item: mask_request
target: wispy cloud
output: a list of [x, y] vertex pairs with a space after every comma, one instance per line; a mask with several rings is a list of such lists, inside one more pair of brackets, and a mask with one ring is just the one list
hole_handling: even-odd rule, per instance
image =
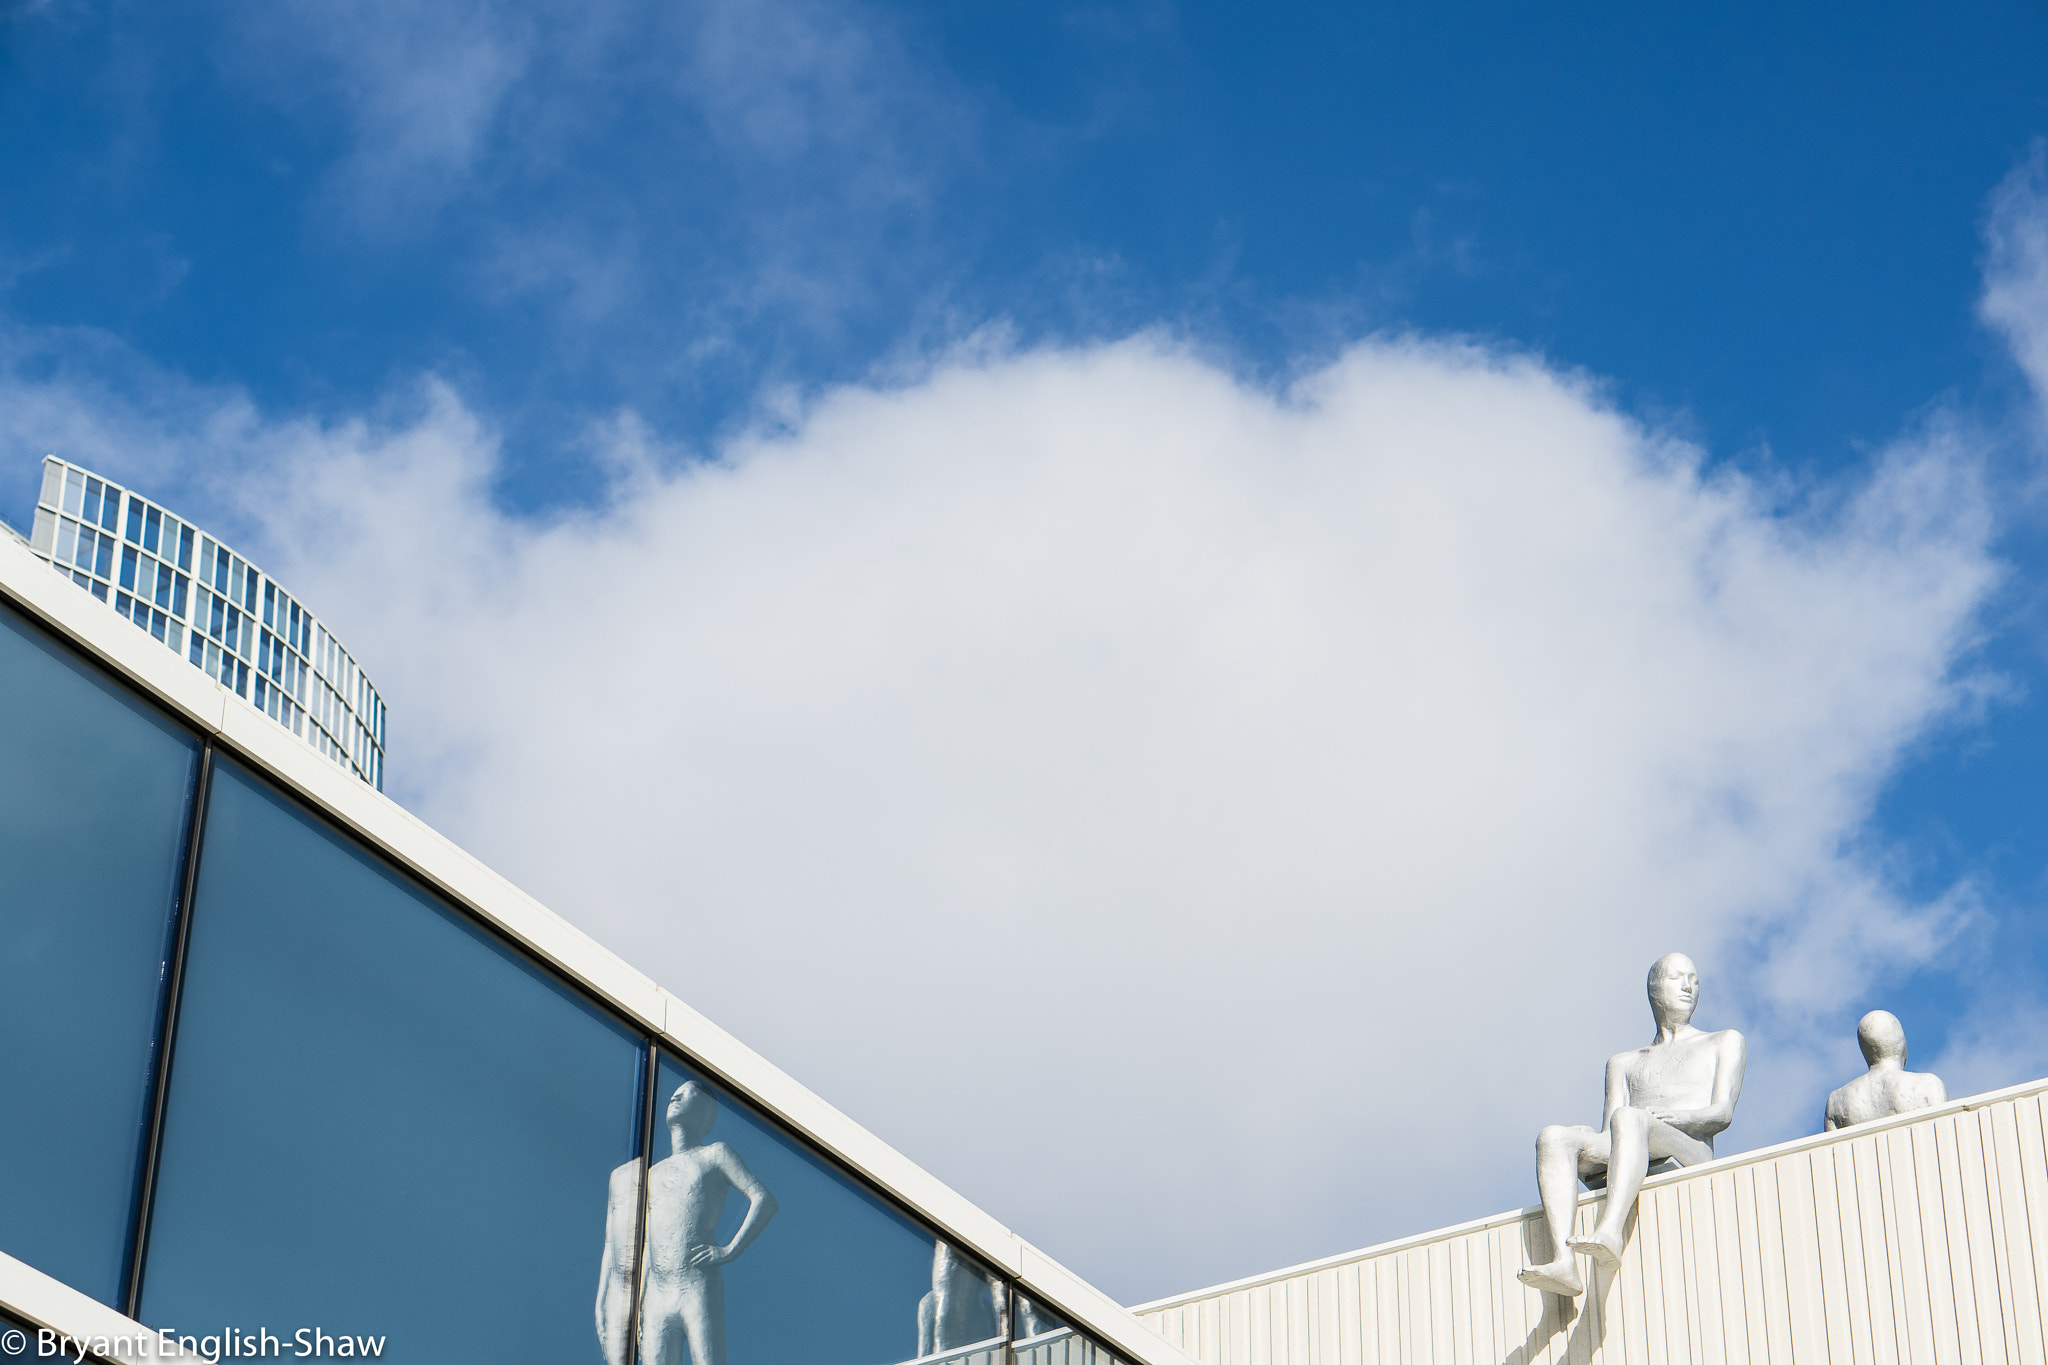
[[373, 0], [337, 4], [287, 0], [275, 5], [233, 11], [222, 54], [238, 77], [293, 112], [338, 118], [343, 138], [320, 210], [356, 225], [387, 229], [431, 213], [465, 189], [487, 155], [511, 90], [531, 71], [538, 25], [523, 7], [477, 0], [423, 7]]
[[[371, 0], [342, 5], [293, 1], [229, 20], [222, 56], [242, 83], [303, 118], [336, 127], [335, 150], [312, 222], [410, 236], [448, 214], [487, 220], [486, 290], [565, 295], [576, 323], [619, 311], [652, 283], [672, 292], [674, 302], [745, 314], [772, 303], [828, 325], [873, 270], [877, 234], [905, 231], [904, 217], [957, 173], [972, 142], [976, 111], [943, 71], [923, 68], [882, 16], [848, 0], [710, 0], [676, 7], [622, 0], [571, 6], [544, 0], [480, 0], [423, 10]], [[622, 257], [604, 249], [624, 236], [643, 245]]]
[[2037, 142], [2029, 159], [2012, 172], [1993, 195], [1987, 222], [1988, 259], [1985, 291], [1979, 308], [1985, 320], [2004, 334], [2015, 358], [2044, 404], [2048, 406], [2048, 143]]

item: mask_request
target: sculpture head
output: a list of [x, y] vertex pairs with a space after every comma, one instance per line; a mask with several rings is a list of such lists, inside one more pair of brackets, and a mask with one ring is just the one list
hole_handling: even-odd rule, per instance
[[666, 1120], [671, 1132], [674, 1147], [678, 1150], [701, 1143], [715, 1125], [718, 1115], [717, 1101], [709, 1091], [694, 1081], [685, 1081], [673, 1094], [666, 1110]]
[[1907, 1046], [1902, 1024], [1895, 1016], [1885, 1010], [1873, 1010], [1862, 1017], [1857, 1028], [1858, 1042], [1867, 1064], [1874, 1067], [1883, 1062], [1895, 1062], [1902, 1066], [1906, 1060]]
[[1650, 1004], [1660, 1026], [1678, 1027], [1689, 1022], [1697, 1004], [1699, 983], [1697, 970], [1691, 959], [1682, 953], [1673, 952], [1660, 957], [1647, 974], [1647, 991]]

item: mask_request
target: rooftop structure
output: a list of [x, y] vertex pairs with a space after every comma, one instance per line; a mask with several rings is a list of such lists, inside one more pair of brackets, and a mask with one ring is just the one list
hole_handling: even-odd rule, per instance
[[[1514, 1273], [1549, 1243], [1540, 1207], [1527, 1208], [1141, 1305], [1137, 1316], [1205, 1365], [1902, 1365], [1990, 1362], [2039, 1365], [2048, 1349], [2048, 1081], [2033, 1082], [1648, 1177], [1619, 1267], [1598, 1270], [1580, 1300], [1537, 1292]], [[1589, 1191], [1578, 1200], [1576, 1228], [1589, 1231], [1603, 1194]]]
[[378, 693], [351, 653], [298, 601], [252, 563], [192, 524], [141, 496], [68, 461], [48, 456], [29, 542], [33, 551], [91, 595], [322, 754], [377, 789], [384, 787], [385, 708]]

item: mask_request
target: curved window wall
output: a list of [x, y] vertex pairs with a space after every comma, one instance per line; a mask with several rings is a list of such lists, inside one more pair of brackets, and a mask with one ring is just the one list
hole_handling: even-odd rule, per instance
[[246, 559], [162, 507], [53, 455], [45, 459], [42, 486], [29, 543], [33, 551], [100, 601], [333, 761], [382, 790], [386, 711], [379, 695], [353, 657], [304, 606]]
[[693, 1061], [672, 1052], [225, 751], [203, 743], [13, 611], [0, 605], [0, 727], [25, 778], [0, 795], [0, 853], [14, 871], [0, 928], [0, 1061], [12, 1083], [0, 1130], [0, 1248], [176, 1336], [235, 1333], [241, 1346], [294, 1356], [301, 1346], [392, 1361], [686, 1365], [795, 1361], [849, 1365], [1111, 1365], [1110, 1356]]

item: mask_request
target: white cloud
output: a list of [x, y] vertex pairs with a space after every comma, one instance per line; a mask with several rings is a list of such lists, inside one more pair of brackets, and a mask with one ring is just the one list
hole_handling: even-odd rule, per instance
[[2014, 357], [2044, 403], [2048, 403], [2048, 144], [2037, 143], [2030, 158], [2014, 170], [1992, 196], [1986, 231], [1989, 250], [1985, 291], [1979, 307], [1984, 319], [2003, 333]]
[[1363, 345], [1277, 399], [1154, 339], [956, 363], [900, 389], [835, 392], [785, 428], [734, 443], [715, 464], [662, 461], [630, 421], [599, 435], [616, 475], [602, 512], [533, 526], [492, 509], [490, 434], [444, 389], [412, 421], [254, 432], [246, 511], [263, 523], [272, 568], [338, 621], [391, 699], [394, 781], [424, 814], [1077, 1268], [1131, 1297], [1182, 1288], [1523, 1201], [1532, 1131], [1546, 1119], [1597, 1120], [1599, 1060], [1644, 1032], [1641, 971], [1668, 947], [1693, 950], [1710, 976], [1702, 1022], [1746, 1026], [1758, 1040], [1742, 1146], [1802, 1130], [1827, 1069], [1803, 1040], [1807, 1022], [1943, 943], [1966, 900], [1903, 904], [1858, 830], [1900, 751], [1965, 697], [1955, 669], [1995, 571], [1968, 458], [1935, 439], [1903, 446], [1829, 507], [1790, 513], [1603, 407], [1596, 390], [1529, 360], [1402, 340]]

